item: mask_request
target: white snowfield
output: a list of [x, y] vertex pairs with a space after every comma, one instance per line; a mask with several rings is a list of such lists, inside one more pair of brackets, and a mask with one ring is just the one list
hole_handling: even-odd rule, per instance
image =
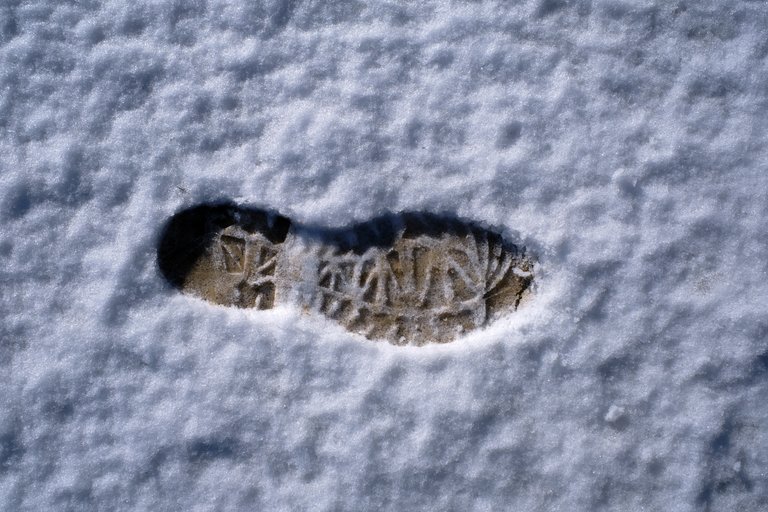
[[[768, 509], [768, 6], [764, 1], [535, 0], [506, 2], [273, 0], [122, 1], [2, 0], [0, 12], [0, 509], [10, 511], [552, 511], [763, 511]], [[403, 348], [367, 340], [324, 318], [286, 305], [264, 312], [221, 307], [178, 293], [157, 272], [156, 245], [165, 220], [183, 208], [220, 199], [272, 209], [301, 222], [340, 227], [390, 211], [448, 212], [497, 230], [537, 256], [535, 292], [517, 312], [451, 344]]]

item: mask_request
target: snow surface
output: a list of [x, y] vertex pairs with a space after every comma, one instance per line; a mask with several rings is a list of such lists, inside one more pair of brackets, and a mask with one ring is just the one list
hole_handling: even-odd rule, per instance
[[[768, 511], [768, 506], [768, 10], [764, 1], [541, 0], [504, 2], [267, 0], [113, 1], [3, 0], [0, 11], [0, 510], [350, 510]], [[401, 349], [367, 341], [330, 321], [286, 306], [265, 312], [221, 308], [176, 292], [158, 274], [154, 250], [163, 221], [182, 208], [223, 198], [268, 207], [301, 221], [337, 227], [393, 210], [446, 211], [500, 230], [538, 255], [536, 295], [518, 312], [451, 345]]]

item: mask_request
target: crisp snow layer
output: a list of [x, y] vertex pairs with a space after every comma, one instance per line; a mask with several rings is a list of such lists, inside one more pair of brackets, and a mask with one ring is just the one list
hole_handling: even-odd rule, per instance
[[[540, 0], [507, 2], [231, 0], [99, 2], [3, 0], [0, 11], [0, 510], [275, 510], [361, 511], [365, 510], [768, 511], [768, 7], [763, 1]], [[302, 222], [338, 227], [388, 211], [449, 212], [500, 230], [511, 240], [523, 242], [538, 258], [536, 295], [516, 313], [451, 345], [404, 349], [370, 342], [325, 319], [287, 306], [265, 312], [225, 309], [179, 294], [160, 278], [154, 257], [157, 239], [164, 220], [182, 208], [222, 198], [273, 209]]]

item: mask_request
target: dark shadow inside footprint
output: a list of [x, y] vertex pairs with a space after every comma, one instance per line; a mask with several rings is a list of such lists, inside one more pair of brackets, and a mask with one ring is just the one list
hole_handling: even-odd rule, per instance
[[414, 239], [420, 236], [425, 236], [437, 239], [444, 235], [462, 236], [467, 234], [471, 229], [473, 225], [462, 221], [448, 213], [438, 214], [423, 212], [403, 212], [401, 213], [385, 213], [366, 221], [342, 227], [332, 228], [309, 224], [304, 224], [297, 227], [305, 238], [313, 238], [342, 252], [350, 251], [356, 254], [361, 255], [373, 248], [383, 248], [392, 247], [398, 237]]
[[372, 339], [385, 339], [395, 344], [417, 344], [450, 341], [504, 313], [514, 311], [533, 281], [533, 262], [524, 249], [503, 239], [498, 233], [448, 214], [408, 212], [386, 214], [339, 229], [296, 223], [274, 211], [223, 203], [199, 205], [177, 213], [164, 225], [158, 245], [158, 265], [163, 276], [174, 287], [217, 304], [248, 308], [266, 309], [278, 304], [292, 304], [319, 312]]
[[280, 243], [284, 241], [290, 226], [290, 220], [274, 212], [252, 208], [239, 208], [233, 203], [204, 204], [180, 211], [171, 217], [162, 230], [158, 247], [158, 265], [165, 279], [175, 287], [181, 289], [191, 270], [217, 240], [222, 230], [229, 226], [240, 224], [247, 231], [259, 231], [265, 233], [268, 239], [275, 243]]

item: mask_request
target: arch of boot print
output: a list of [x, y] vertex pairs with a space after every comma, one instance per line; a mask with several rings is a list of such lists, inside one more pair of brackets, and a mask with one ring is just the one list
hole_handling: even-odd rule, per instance
[[452, 341], [466, 332], [484, 326], [497, 317], [515, 311], [534, 280], [533, 261], [524, 248], [505, 240], [498, 233], [447, 214], [408, 212], [387, 214], [342, 228], [328, 228], [294, 222], [274, 211], [226, 203], [196, 205], [172, 215], [162, 230], [158, 246], [158, 263], [161, 273], [170, 284], [181, 291], [221, 305], [248, 308], [267, 309], [279, 304], [291, 304], [321, 313], [341, 323], [350, 331], [361, 333], [372, 340], [386, 340], [396, 345]]

